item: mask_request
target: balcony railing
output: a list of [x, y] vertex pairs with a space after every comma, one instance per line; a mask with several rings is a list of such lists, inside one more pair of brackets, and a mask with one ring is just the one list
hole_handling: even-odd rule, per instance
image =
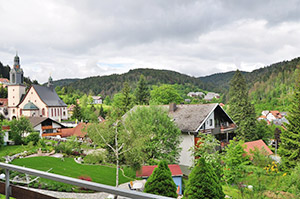
[[5, 169], [5, 191], [6, 199], [9, 199], [9, 196], [13, 196], [13, 194], [11, 193], [9, 177], [9, 172], [10, 170], [28, 174], [52, 180], [77, 186], [96, 191], [101, 192], [109, 193], [115, 195], [122, 196], [134, 199], [172, 199], [169, 197], [167, 197], [151, 194], [135, 191], [122, 189], [111, 186], [101, 184], [93, 182], [86, 181], [69, 177], [64, 176], [32, 169], [4, 163], [0, 163], [0, 167], [4, 169]]

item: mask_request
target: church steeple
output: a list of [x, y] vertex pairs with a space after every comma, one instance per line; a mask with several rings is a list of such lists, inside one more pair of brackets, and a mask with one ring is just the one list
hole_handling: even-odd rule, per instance
[[20, 59], [17, 52], [16, 51], [16, 56], [14, 58], [14, 68], [15, 68], [19, 69], [20, 67]]
[[51, 74], [48, 79], [48, 82], [47, 87], [52, 88], [53, 88], [53, 80], [51, 76]]
[[13, 67], [10, 72], [10, 80], [11, 84], [23, 84], [24, 79], [23, 75], [23, 71], [20, 67], [20, 59], [17, 52], [16, 51], [16, 56], [14, 58], [14, 63]]

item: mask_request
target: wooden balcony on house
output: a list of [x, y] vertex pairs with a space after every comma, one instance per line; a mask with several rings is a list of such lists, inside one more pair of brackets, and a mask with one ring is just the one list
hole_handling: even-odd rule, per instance
[[42, 130], [44, 130], [53, 129], [52, 125], [48, 125], [50, 126], [42, 126]]
[[43, 132], [42, 137], [50, 136], [54, 136], [54, 137], [58, 135], [62, 136], [61, 135], [63, 134], [60, 132], [57, 132], [53, 133], [44, 133]]

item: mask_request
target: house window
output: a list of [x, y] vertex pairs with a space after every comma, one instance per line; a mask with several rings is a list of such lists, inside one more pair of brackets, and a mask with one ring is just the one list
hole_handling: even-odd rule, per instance
[[12, 97], [15, 98], [15, 96]]
[[55, 117], [56, 115], [56, 109], [54, 109]]
[[15, 113], [15, 109], [13, 109], [12, 113], [13, 111], [13, 115]]
[[51, 109], [51, 116], [53, 116], [53, 109]]
[[213, 120], [211, 119], [209, 121], [211, 127], [213, 124]]
[[42, 108], [42, 115], [45, 116], [45, 110], [46, 109]]
[[20, 109], [20, 115], [22, 115], [22, 109]]
[[64, 110], [63, 115], [64, 117], [66, 114]]

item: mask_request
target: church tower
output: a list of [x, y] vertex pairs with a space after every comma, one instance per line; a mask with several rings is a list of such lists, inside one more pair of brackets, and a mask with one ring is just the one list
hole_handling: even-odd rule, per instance
[[17, 106], [18, 106], [22, 97], [25, 93], [26, 86], [23, 83], [24, 79], [23, 75], [23, 71], [20, 66], [20, 59], [18, 55], [16, 53], [16, 56], [14, 58], [14, 63], [13, 67], [10, 72], [10, 83], [8, 86], [8, 110], [9, 118], [11, 119], [20, 117], [21, 113], [21, 111], [19, 111]]

